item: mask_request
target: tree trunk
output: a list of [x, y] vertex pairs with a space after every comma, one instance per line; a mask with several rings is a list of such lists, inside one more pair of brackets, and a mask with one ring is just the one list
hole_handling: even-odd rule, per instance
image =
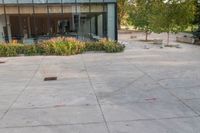
[[145, 41], [149, 40], [148, 39], [148, 31], [145, 31]]
[[121, 30], [121, 21], [119, 17], [118, 20], [118, 30]]
[[167, 32], [167, 45], [169, 45], [169, 40], [170, 36], [169, 32]]

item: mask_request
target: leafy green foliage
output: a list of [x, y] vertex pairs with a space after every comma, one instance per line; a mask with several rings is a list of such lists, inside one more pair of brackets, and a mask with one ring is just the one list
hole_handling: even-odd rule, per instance
[[4, 45], [0, 45], [0, 56], [16, 56], [20, 54], [23, 50], [23, 46], [22, 45], [18, 45], [10, 44], [9, 45], [3, 44]]
[[170, 32], [173, 33], [181, 32], [188, 28], [192, 22], [193, 20], [195, 11], [194, 0], [157, 0], [159, 1], [154, 0], [152, 10], [153, 14], [151, 17], [150, 21], [151, 29], [155, 32], [157, 33], [166, 32], [168, 33], [167, 44], [169, 44], [169, 34]]
[[103, 46], [103, 50], [108, 53], [114, 53], [123, 51], [125, 47], [125, 45], [123, 45], [115, 41], [111, 40], [101, 39], [103, 40], [100, 40], [99, 44], [100, 42]]
[[65, 38], [57, 37], [59, 38], [54, 38], [43, 42], [40, 44], [39, 45], [40, 49], [40, 53], [46, 55], [61, 55], [65, 56], [68, 55], [72, 55], [82, 53], [85, 49], [85, 43], [77, 40], [73, 38]]
[[87, 51], [104, 51], [108, 53], [112, 53], [121, 52], [124, 50], [125, 46], [126, 45], [123, 45], [117, 42], [112, 40], [103, 39], [97, 42], [89, 43], [91, 42], [86, 43], [86, 47]]
[[196, 10], [195, 14], [195, 18], [193, 22], [193, 24], [199, 25], [199, 30], [200, 28], [200, 2], [199, 4], [197, 0], [195, 2]]
[[149, 0], [135, 0], [133, 6], [131, 7], [134, 9], [129, 12], [129, 20], [130, 24], [134, 25], [134, 26], [140, 30], [144, 31], [146, 33], [146, 38], [145, 40], [149, 39], [147, 37], [148, 37], [148, 33], [151, 32], [150, 21], [152, 14], [152, 5], [153, 3]]
[[95, 42], [82, 42], [76, 39], [72, 38], [62, 38], [58, 37], [60, 38], [55, 38], [45, 41], [40, 44], [32, 45], [12, 44], [0, 44], [0, 55], [1, 57], [10, 56], [17, 56], [21, 54], [28, 55], [26, 56], [41, 55], [59, 55], [63, 56], [79, 54], [84, 52], [87, 51], [104, 51], [110, 53], [116, 52], [120, 52], [124, 50], [125, 46], [115, 41], [107, 40], [108, 39], [103, 39], [99, 41]]
[[123, 25], [127, 25], [128, 21], [128, 13], [131, 9], [132, 11], [132, 5], [131, 7], [132, 3], [133, 0], [118, 0], [117, 4], [118, 14], [118, 26], [119, 30], [121, 27], [119, 26]]
[[17, 53], [22, 53], [22, 54], [30, 56], [39, 54], [37, 53], [37, 49], [36, 45], [23, 45], [25, 46], [21, 47], [19, 52]]
[[168, 34], [168, 41], [169, 39], [169, 34], [170, 32], [174, 33], [181, 32], [188, 28], [191, 24], [194, 18], [195, 10], [195, 0], [132, 0], [135, 2], [132, 5], [133, 10], [129, 13], [129, 20], [134, 26], [140, 30], [141, 30], [145, 31], [146, 35], [146, 39], [147, 41], [148, 33], [151, 32], [157, 32], [155, 33], [167, 32]]
[[194, 7], [194, 0], [189, 0], [185, 1], [181, 0], [162, 0], [160, 1], [155, 1], [153, 5], [153, 11], [154, 15], [152, 15], [151, 22], [151, 26], [154, 32], [159, 32], [157, 33], [166, 32], [171, 32], [175, 33], [183, 31], [190, 25], [194, 17], [195, 8]]
[[193, 24], [198, 25], [198, 29], [193, 32], [194, 37], [195, 37], [199, 39], [200, 39], [200, 2], [199, 4], [196, 0], [195, 4], [196, 6], [195, 18], [193, 22]]

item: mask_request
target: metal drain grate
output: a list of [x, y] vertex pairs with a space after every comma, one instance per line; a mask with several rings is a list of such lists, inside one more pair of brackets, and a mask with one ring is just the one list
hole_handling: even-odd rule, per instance
[[0, 65], [1, 64], [5, 63], [5, 61], [0, 61]]
[[45, 76], [44, 81], [52, 81], [57, 80], [57, 77], [46, 77]]

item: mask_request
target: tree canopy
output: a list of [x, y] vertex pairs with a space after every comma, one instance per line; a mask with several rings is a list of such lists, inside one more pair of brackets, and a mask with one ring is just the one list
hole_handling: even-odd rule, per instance
[[135, 26], [135, 28], [139, 29], [140, 30], [145, 31], [146, 35], [146, 39], [147, 41], [148, 33], [151, 32], [150, 21], [152, 14], [152, 4], [153, 4], [151, 0], [134, 0], [133, 4], [132, 9], [129, 13], [129, 22]]
[[127, 23], [128, 15], [129, 10], [132, 10], [132, 1], [134, 0], [118, 0], [117, 6], [118, 8], [118, 26], [119, 30], [121, 27], [119, 27], [123, 24], [126, 24]]
[[199, 27], [200, 30], [200, 3], [197, 2], [197, 1], [195, 2], [196, 8], [195, 18], [193, 24], [197, 24]]
[[[123, 21], [128, 14], [128, 19], [129, 23], [135, 26], [137, 29], [145, 31], [146, 35], [146, 41], [147, 39], [148, 33], [153, 31], [154, 32], [158, 33], [165, 32], [170, 33], [175, 33], [183, 31], [189, 27], [194, 19], [194, 15], [196, 11], [195, 2], [197, 0], [118, 0], [118, 21], [119, 25], [122, 24], [122, 19]], [[198, 9], [196, 15], [196, 22], [200, 24], [200, 8], [198, 5]]]
[[168, 1], [164, 0], [159, 2], [157, 1], [155, 1], [152, 8], [154, 13], [153, 14], [151, 17], [151, 26], [155, 33], [156, 32], [178, 32], [182, 31], [185, 29], [190, 25], [194, 17], [195, 8], [194, 7], [194, 0], [166, 0]]
[[153, 13], [153, 14], [151, 17], [151, 22], [150, 22], [152, 30], [157, 33], [166, 32], [168, 33], [168, 39], [167, 43], [169, 43], [169, 34], [170, 32], [175, 33], [183, 31], [191, 24], [194, 18], [195, 9], [194, 4], [194, 0], [161, 0], [159, 1], [154, 1], [153, 8], [152, 7]]

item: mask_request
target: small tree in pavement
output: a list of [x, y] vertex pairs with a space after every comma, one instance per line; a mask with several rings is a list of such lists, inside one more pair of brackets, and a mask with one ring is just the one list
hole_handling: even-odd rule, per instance
[[170, 33], [177, 33], [185, 30], [191, 23], [194, 17], [195, 8], [194, 7], [194, 1], [192, 0], [156, 0], [158, 1], [154, 1], [153, 8], [153, 14], [151, 18], [151, 22], [150, 23], [153, 31], [157, 33], [166, 32], [167, 32], [167, 45], [169, 45], [169, 37]]
[[129, 13], [129, 22], [134, 25], [134, 26], [140, 30], [144, 31], [145, 33], [145, 38], [146, 42], [148, 39], [148, 35], [150, 31], [151, 33], [150, 22], [151, 17], [152, 13], [152, 9], [151, 11], [152, 4], [151, 0], [135, 0], [133, 5], [132, 5], [133, 7], [131, 11]]

